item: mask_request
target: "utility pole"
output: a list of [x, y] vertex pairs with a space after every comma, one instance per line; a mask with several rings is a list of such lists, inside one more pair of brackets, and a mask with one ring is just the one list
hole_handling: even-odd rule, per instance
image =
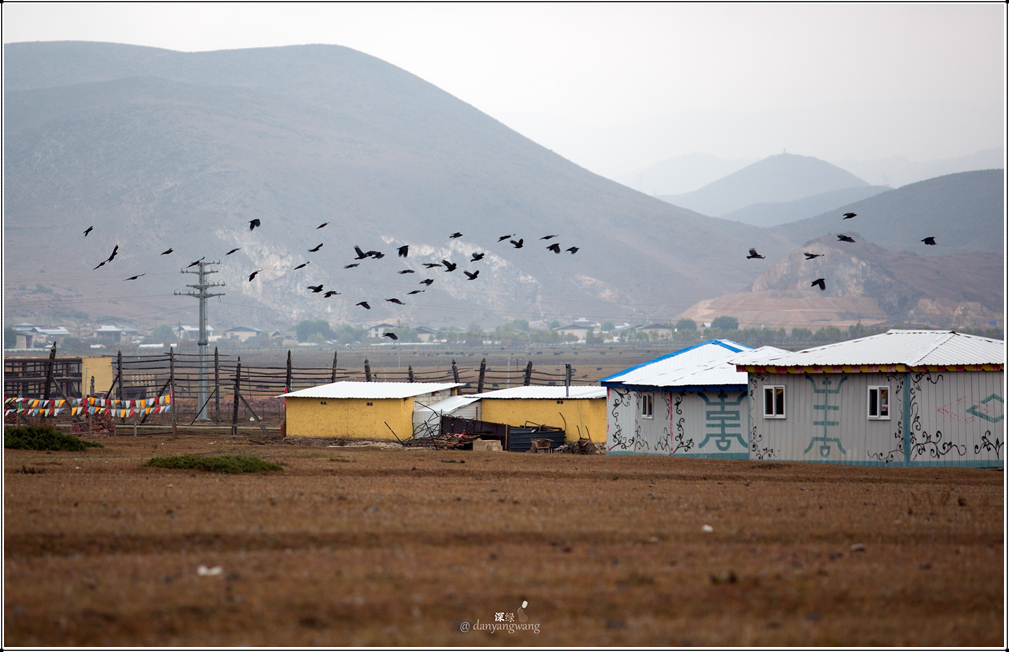
[[195, 297], [199, 299], [199, 338], [198, 342], [199, 358], [199, 386], [198, 405], [201, 409], [197, 420], [204, 421], [208, 420], [206, 407], [207, 397], [207, 375], [206, 362], [208, 339], [207, 329], [208, 323], [206, 304], [207, 298], [215, 296], [224, 296], [223, 292], [210, 294], [207, 290], [214, 287], [224, 287], [225, 283], [213, 283], [207, 282], [207, 275], [217, 273], [217, 270], [208, 270], [205, 266], [221, 264], [219, 260], [204, 262], [198, 262], [198, 270], [182, 269], [181, 273], [198, 274], [198, 284], [187, 285], [187, 287], [194, 288], [196, 292], [183, 292], [175, 291], [175, 295]]

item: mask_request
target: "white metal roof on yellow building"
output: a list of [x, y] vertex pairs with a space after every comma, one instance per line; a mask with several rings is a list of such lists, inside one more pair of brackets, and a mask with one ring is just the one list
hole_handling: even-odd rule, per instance
[[309, 388], [285, 394], [279, 395], [278, 398], [314, 398], [337, 399], [383, 399], [406, 398], [448, 390], [462, 386], [462, 383], [401, 383], [379, 382], [342, 381]]
[[477, 395], [482, 399], [593, 399], [606, 398], [606, 388], [597, 386], [572, 386], [568, 387], [560, 386], [523, 386], [492, 391]]
[[740, 366], [751, 365], [774, 367], [858, 366], [902, 365], [907, 367], [1005, 365], [1006, 347], [1005, 341], [947, 331], [892, 329], [885, 333], [808, 349], [755, 360], [745, 354], [736, 357], [732, 360]]

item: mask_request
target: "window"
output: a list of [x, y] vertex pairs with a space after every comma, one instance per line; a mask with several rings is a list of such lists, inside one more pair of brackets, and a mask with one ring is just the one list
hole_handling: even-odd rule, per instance
[[868, 419], [889, 420], [889, 386], [870, 386], [868, 389]]
[[643, 418], [649, 419], [653, 419], [653, 398], [651, 394], [642, 394], [640, 398], [641, 404], [641, 414]]
[[785, 387], [781, 385], [764, 386], [763, 390], [764, 394], [764, 418], [785, 419]]

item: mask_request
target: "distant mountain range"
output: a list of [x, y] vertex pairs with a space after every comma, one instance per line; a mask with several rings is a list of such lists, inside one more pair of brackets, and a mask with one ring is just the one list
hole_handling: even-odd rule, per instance
[[813, 215], [817, 215], [847, 204], [879, 194], [891, 189], [886, 187], [876, 186], [858, 186], [827, 192], [786, 202], [757, 203], [726, 213], [722, 217], [729, 220], [757, 226], [773, 226], [795, 222]]
[[[908, 270], [941, 253], [993, 252], [1002, 245], [1003, 185], [999, 174], [966, 173], [846, 202], [860, 217], [842, 224], [835, 210], [785, 226], [763, 228], [712, 217], [647, 196], [575, 165], [412, 74], [346, 47], [320, 45], [193, 53], [102, 43], [61, 42], [4, 44], [5, 103], [4, 317], [44, 324], [122, 323], [143, 328], [159, 322], [195, 322], [197, 301], [182, 295], [197, 279], [180, 271], [195, 260], [220, 261], [210, 281], [226, 284], [209, 304], [214, 326], [288, 327], [301, 320], [492, 326], [509, 319], [578, 318], [654, 321], [672, 318], [699, 302], [752, 288], [757, 277], [809, 240], [848, 229], [879, 247], [914, 250]], [[721, 198], [713, 191], [695, 197], [737, 211], [745, 190], [756, 201], [787, 202], [869, 185], [838, 168], [809, 157], [786, 156], [768, 159], [717, 182], [734, 191]], [[775, 179], [769, 168], [794, 166], [808, 171], [804, 181]], [[1002, 286], [983, 265], [967, 273], [975, 286]], [[307, 288], [319, 284], [340, 293], [327, 299]], [[445, 260], [460, 267], [454, 272], [424, 266]], [[355, 246], [385, 255], [355, 260]], [[924, 247], [918, 240], [934, 234], [942, 247]], [[749, 247], [756, 247], [767, 260], [746, 260]], [[116, 259], [94, 270], [118, 246]], [[395, 254], [408, 244], [407, 259]], [[461, 272], [481, 272], [470, 281]], [[776, 192], [760, 195], [760, 184]], [[558, 241], [561, 253], [546, 249]]]
[[689, 193], [659, 196], [662, 200], [709, 216], [726, 217], [730, 213], [759, 204], [791, 202], [826, 193], [869, 186], [866, 182], [842, 169], [813, 157], [783, 153], [763, 159]]
[[615, 178], [618, 182], [647, 194], [658, 196], [688, 193], [720, 179], [756, 162], [755, 160], [739, 159], [724, 159], [703, 153], [693, 153], [668, 159], [625, 175]]

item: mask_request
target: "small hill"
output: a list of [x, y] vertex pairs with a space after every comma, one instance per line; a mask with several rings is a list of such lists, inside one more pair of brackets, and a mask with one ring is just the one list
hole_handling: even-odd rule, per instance
[[673, 195], [691, 192], [737, 171], [756, 161], [741, 159], [728, 160], [704, 153], [692, 153], [668, 159], [615, 179], [625, 185], [650, 195]]
[[789, 202], [769, 203], [758, 203], [727, 213], [722, 218], [756, 226], [768, 227], [795, 222], [878, 194], [890, 189], [886, 187], [876, 186], [857, 186], [811, 196]]
[[[836, 234], [857, 231], [861, 237], [884, 249], [913, 251], [921, 256], [940, 256], [977, 251], [1003, 253], [1005, 249], [1004, 227], [1004, 170], [982, 170], [948, 175], [908, 185], [841, 206], [826, 213], [790, 224], [773, 227], [770, 231], [800, 242], [820, 237], [824, 233]], [[929, 235], [936, 238], [937, 246], [926, 246], [920, 241]], [[841, 220], [842, 215], [848, 212], [858, 213], [853, 219]]]
[[706, 215], [722, 217], [729, 213], [754, 204], [788, 202], [841, 189], [869, 186], [866, 182], [838, 167], [814, 157], [789, 154], [780, 154], [766, 158], [692, 192], [678, 195], [659, 196], [662, 200]]

